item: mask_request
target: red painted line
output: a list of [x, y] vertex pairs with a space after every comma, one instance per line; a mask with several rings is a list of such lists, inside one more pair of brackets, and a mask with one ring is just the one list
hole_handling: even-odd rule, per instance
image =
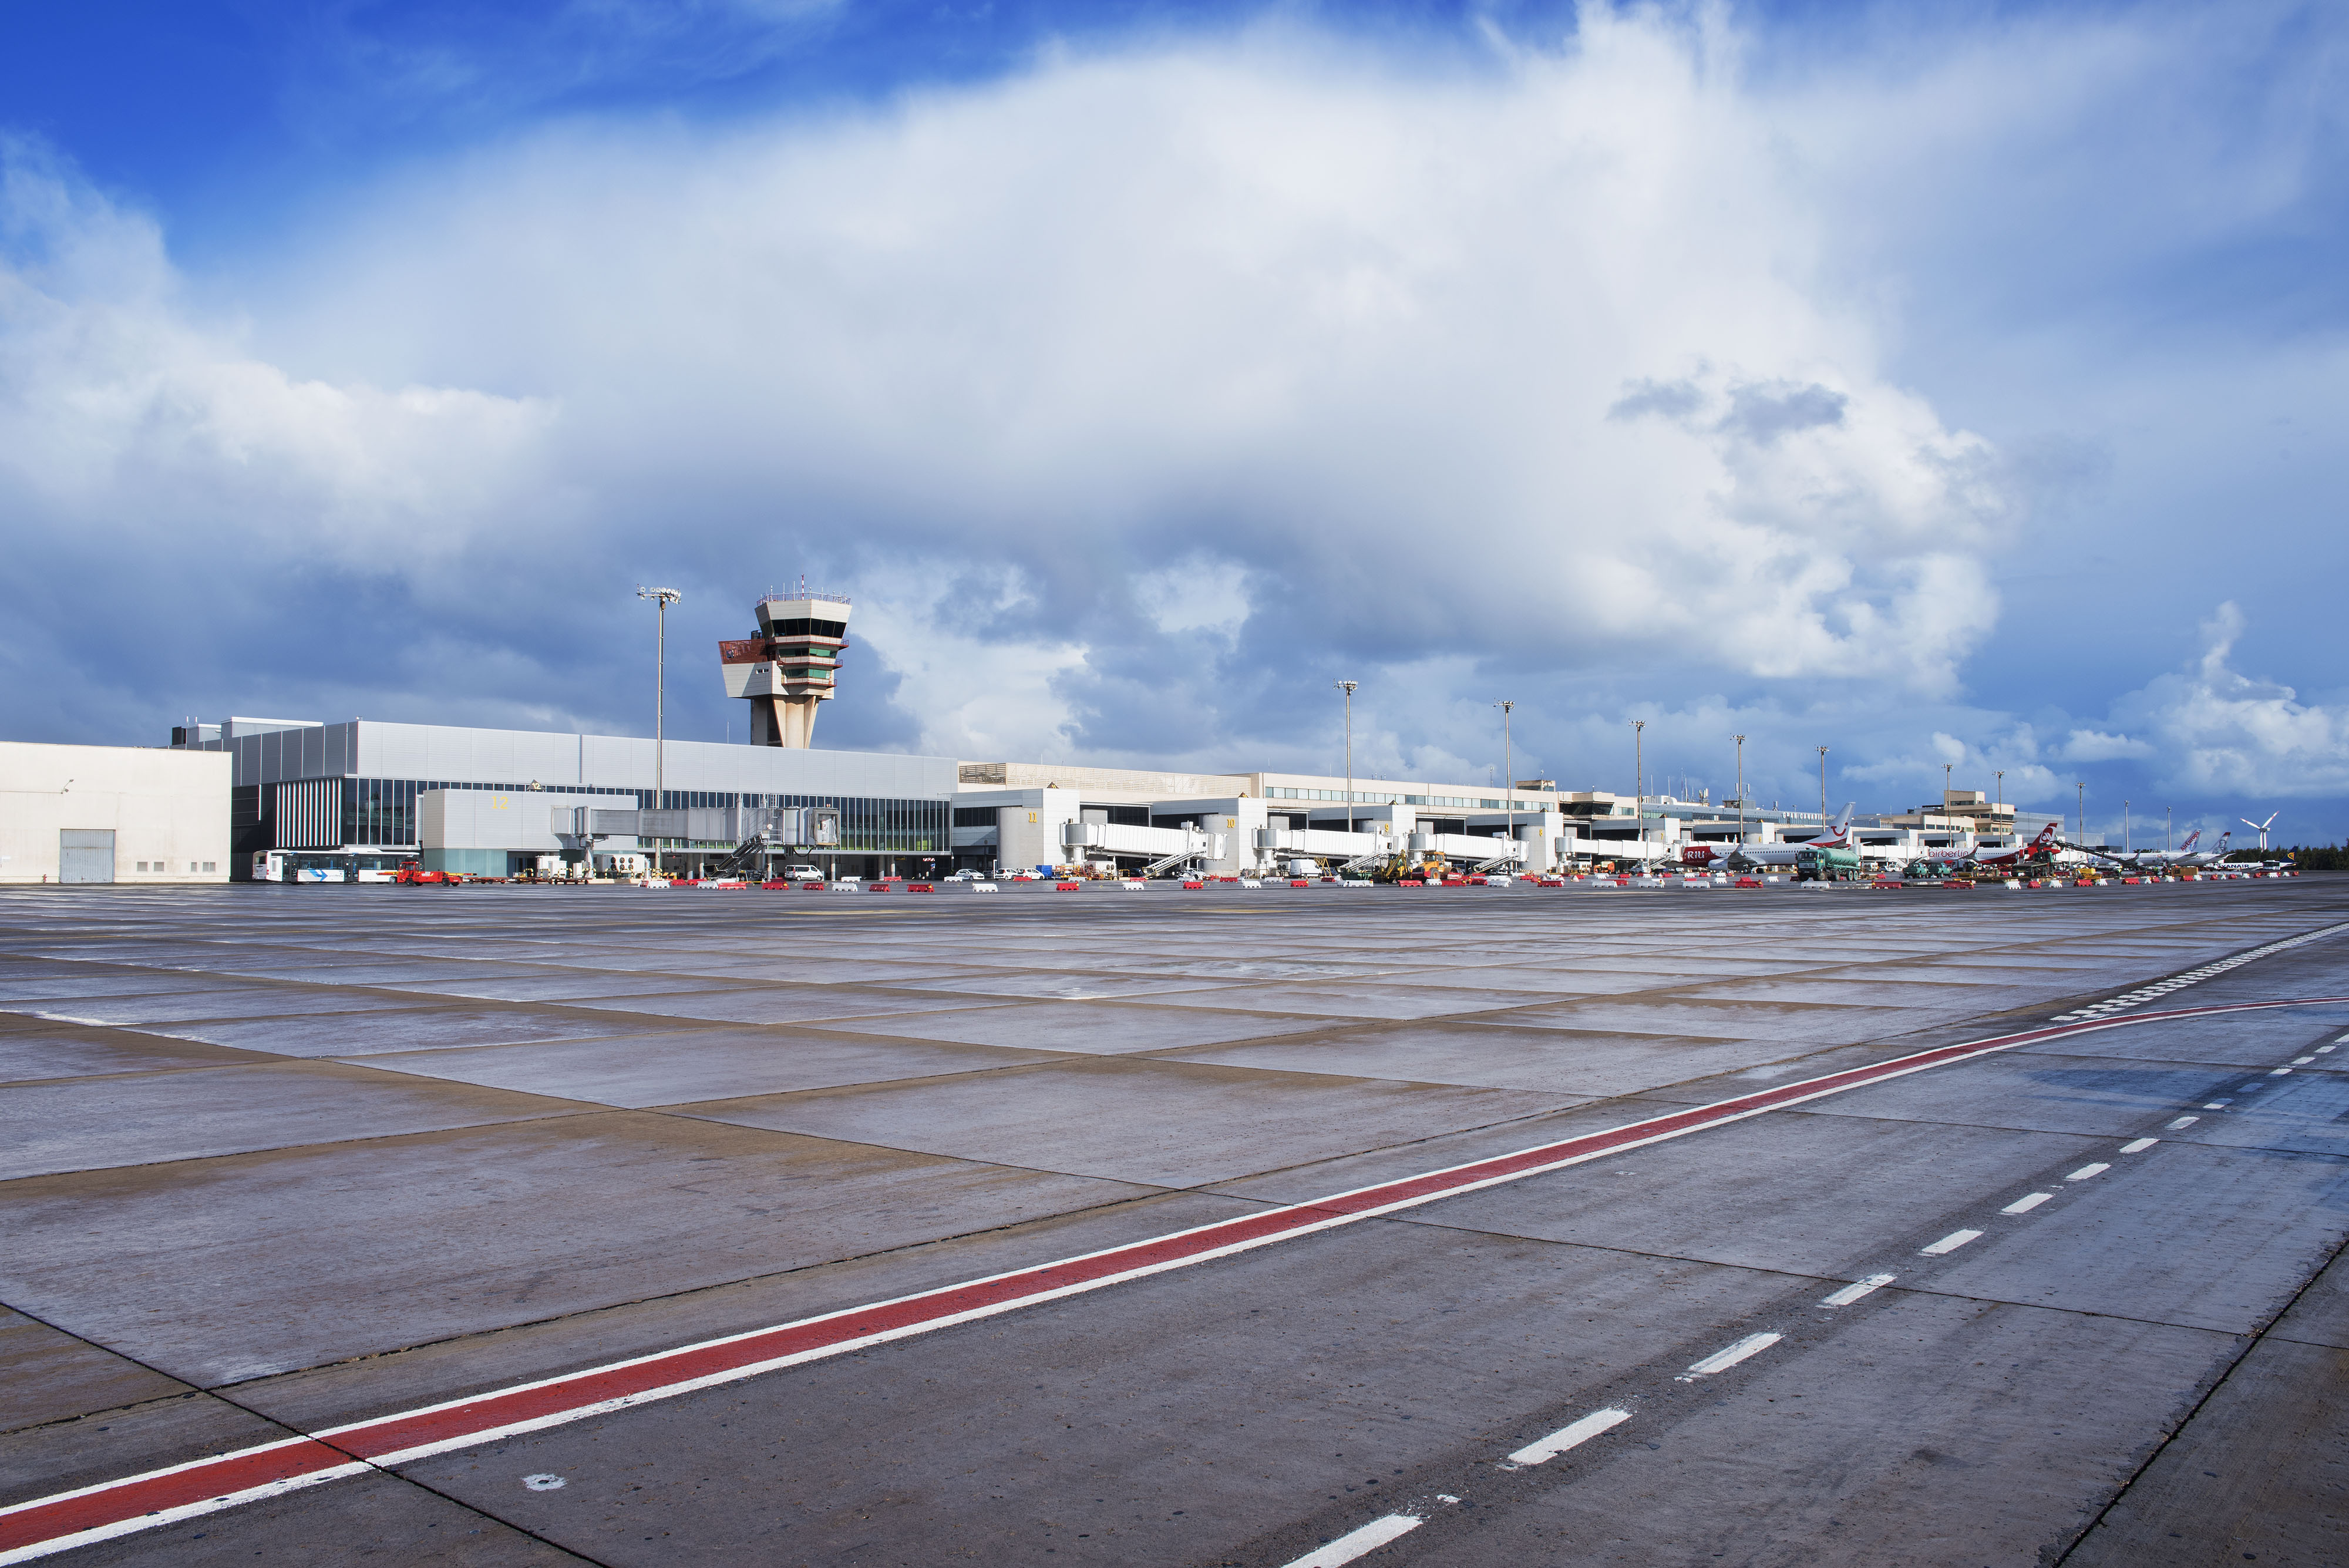
[[1901, 1076], [2033, 1044], [2136, 1024], [2286, 1007], [2349, 1003], [2345, 996], [2217, 1005], [2109, 1017], [1953, 1044], [1528, 1148], [1024, 1269], [358, 1423], [0, 1509], [0, 1566], [101, 1539], [250, 1500], [240, 1492], [326, 1479], [355, 1460], [383, 1468], [723, 1383], [1232, 1254], [1713, 1127]]

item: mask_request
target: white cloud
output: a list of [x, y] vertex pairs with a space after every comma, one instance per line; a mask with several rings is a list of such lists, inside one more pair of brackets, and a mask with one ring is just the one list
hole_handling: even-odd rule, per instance
[[2092, 729], [2075, 729], [2071, 731], [2060, 754], [2063, 760], [2079, 763], [2097, 763], [2126, 759], [2142, 759], [2154, 756], [2157, 751], [2149, 742], [2123, 734], [2110, 734]]
[[[1332, 673], [1361, 677], [1356, 755], [1381, 769], [1483, 776], [1501, 761], [1491, 697], [1519, 698], [1517, 772], [1629, 786], [1630, 745], [1610, 710], [1633, 688], [1729, 781], [1727, 734], [1753, 732], [1748, 791], [1811, 796], [1809, 743], [1834, 742], [1836, 772], [1923, 800], [1943, 775], [2028, 801], [2072, 790], [2051, 767], [2109, 747], [2185, 745], [2213, 788], [2340, 765], [2337, 718], [2212, 666], [2101, 721], [2030, 724], [1959, 701], [1958, 674], [1999, 613], [1988, 565], [2017, 545], [2022, 501], [2006, 457], [1885, 369], [1916, 309], [1877, 224], [1960, 222], [1940, 181], [1990, 182], [2061, 126], [2065, 62], [2088, 57], [2099, 104], [2135, 79], [2111, 29], [1988, 31], [1945, 74], [1897, 83], [1865, 57], [1755, 88], [1720, 16], [1589, 8], [1570, 47], [1518, 50], [1482, 73], [1282, 30], [1050, 57], [1003, 80], [707, 130], [669, 120], [578, 119], [346, 193], [309, 234], [264, 236], [248, 259], [183, 279], [153, 224], [18, 147], [0, 193], [0, 507], [20, 563], [66, 587], [36, 614], [103, 627], [127, 587], [167, 587], [218, 623], [285, 628], [185, 663], [214, 703], [268, 682], [290, 708], [403, 691], [411, 712], [467, 701], [631, 723], [641, 706], [633, 571], [689, 587], [672, 639], [740, 633], [711, 607], [802, 567], [858, 597], [857, 634], [898, 711], [858, 729], [856, 662], [825, 731], [966, 756], [1101, 756], [1199, 766], [1333, 765]], [[1982, 154], [1982, 96], [2020, 58], [2033, 65], [2028, 137]], [[133, 703], [162, 700], [87, 643], [80, 677]], [[672, 675], [719, 732], [718, 701], [674, 648]], [[0, 628], [0, 659], [51, 645]]]
[[[1590, 12], [1576, 48], [1471, 78], [1416, 74], [1314, 40], [1268, 34], [1225, 44], [1050, 60], [1012, 81], [913, 98], [894, 112], [697, 136], [634, 125], [555, 131], [395, 191], [290, 263], [287, 307], [261, 313], [256, 330], [291, 362], [356, 367], [372, 380], [496, 387], [562, 410], [543, 460], [595, 501], [682, 477], [702, 496], [768, 492], [801, 512], [853, 515], [855, 542], [983, 561], [1014, 558], [1061, 595], [1107, 600], [1103, 576], [1160, 582], [1192, 556], [1246, 563], [1301, 632], [1337, 640], [1391, 622], [1390, 591], [1409, 582], [1423, 627], [1554, 667], [1665, 649], [1763, 679], [1875, 677], [1943, 691], [1996, 608], [1981, 563], [2012, 520], [1992, 453], [1877, 372], [1874, 326], [1817, 273], [1831, 243], [1765, 109], [1741, 89], [1733, 52], [1659, 17]], [[1688, 383], [1716, 411], [1703, 422], [1607, 417], [1641, 379]]]
[[2292, 687], [2235, 672], [2230, 661], [2235, 645], [2246, 628], [2239, 606], [2229, 600], [2202, 627], [2204, 651], [2185, 671], [2160, 676], [2115, 704], [2114, 715], [2129, 728], [2158, 739], [2138, 754], [2159, 756], [2165, 780], [2185, 789], [2261, 796], [2333, 796], [2349, 789], [2349, 709], [2302, 702]]
[[1244, 566], [1235, 562], [1192, 556], [1163, 569], [1140, 575], [1133, 581], [1134, 596], [1161, 633], [1206, 632], [1224, 639], [1232, 636], [1247, 618], [1251, 610]]

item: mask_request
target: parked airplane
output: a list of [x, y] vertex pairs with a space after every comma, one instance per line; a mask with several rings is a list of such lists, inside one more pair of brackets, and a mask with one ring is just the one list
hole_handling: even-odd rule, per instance
[[2007, 850], [1976, 854], [1972, 857], [1975, 863], [1985, 867], [2011, 867], [2032, 861], [2051, 860], [2055, 850], [2064, 846], [2057, 837], [2058, 823], [2049, 822], [2033, 840]]
[[2198, 851], [2194, 848], [2201, 835], [2198, 828], [2178, 849], [2129, 852], [2093, 851], [2085, 853], [2106, 863], [2137, 871], [2189, 868], [2209, 865], [2222, 859], [2229, 851], [2231, 832], [2222, 833], [2215, 849], [2209, 851]]
[[2189, 868], [2212, 864], [2223, 858], [2229, 852], [2231, 831], [2222, 833], [2214, 850], [2198, 852], [2194, 847], [2202, 835], [2198, 828], [2176, 851], [2147, 851], [2137, 857], [2133, 864], [2167, 868]]
[[1851, 849], [1849, 824], [1857, 804], [1848, 801], [1833, 830], [1808, 840], [1767, 846], [1701, 844], [1683, 847], [1681, 857], [1684, 866], [1698, 867], [1718, 867], [1729, 870], [1741, 871], [1761, 867], [1795, 865], [1804, 848]]

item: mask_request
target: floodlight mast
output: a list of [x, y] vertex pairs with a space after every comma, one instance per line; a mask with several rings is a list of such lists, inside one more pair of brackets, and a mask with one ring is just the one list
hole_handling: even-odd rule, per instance
[[1740, 733], [1733, 736], [1736, 748], [1736, 782], [1738, 810], [1737, 842], [1741, 848], [1745, 845], [1745, 800], [1743, 781], [1742, 753], [1746, 735]]
[[1635, 732], [1635, 824], [1636, 841], [1639, 846], [1637, 856], [1641, 871], [1647, 870], [1644, 806], [1643, 733], [1646, 720], [1633, 719], [1629, 722]]
[[1502, 711], [1504, 717], [1505, 748], [1504, 784], [1506, 792], [1505, 799], [1507, 826], [1506, 836], [1513, 851], [1516, 845], [1514, 812], [1516, 784], [1513, 776], [1513, 756], [1510, 735], [1510, 717], [1516, 704], [1515, 700], [1501, 700], [1493, 704]]
[[1340, 680], [1332, 684], [1344, 693], [1344, 742], [1347, 795], [1346, 833], [1354, 832], [1354, 795], [1351, 754], [1351, 734], [1350, 708], [1351, 697], [1361, 682], [1351, 680]]
[[681, 593], [672, 588], [638, 585], [636, 591], [639, 600], [653, 600], [657, 606], [656, 771], [655, 809], [665, 807], [664, 751], [665, 687], [665, 626], [667, 607], [681, 599]]

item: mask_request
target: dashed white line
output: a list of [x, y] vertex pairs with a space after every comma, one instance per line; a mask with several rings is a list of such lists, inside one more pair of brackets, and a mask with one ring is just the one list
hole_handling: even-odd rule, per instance
[[2064, 1179], [2068, 1181], [2080, 1181], [2091, 1179], [2110, 1168], [2108, 1163], [2092, 1163], [2069, 1173]]
[[2125, 1154], [2132, 1154], [2139, 1152], [2155, 1146], [2159, 1140], [2151, 1137], [2145, 1137], [2134, 1140], [2123, 1146], [2118, 1152]]
[[1890, 1273], [1880, 1273], [1868, 1276], [1843, 1287], [1821, 1301], [1820, 1306], [1838, 1307], [1853, 1304], [1876, 1290], [1892, 1282], [1896, 1276]]
[[1727, 1369], [1777, 1343], [1783, 1337], [1780, 1334], [1765, 1332], [1748, 1335], [1692, 1365], [1677, 1381], [1692, 1381], [1697, 1377], [1713, 1375]]
[[2219, 1101], [2205, 1103], [2202, 1108], [2206, 1110], [2220, 1110], [2224, 1108], [2232, 1102], [2227, 1098]]
[[2173, 1131], [2180, 1130], [2196, 1124], [2199, 1119], [2197, 1116], [2189, 1115], [2179, 1116], [2166, 1126], [2165, 1130]]
[[1961, 1229], [1920, 1250], [1920, 1255], [1936, 1256], [1949, 1253], [1981, 1237], [1984, 1233], [1979, 1231]]
[[2292, 1070], [2289, 1065], [2271, 1070], [2269, 1075], [2274, 1076], [2288, 1075]]
[[2025, 1213], [2051, 1199], [2054, 1194], [2048, 1192], [2033, 1192], [2003, 1208], [2000, 1212], [2011, 1215]]
[[2313, 1054], [2293, 1059], [2292, 1064], [2295, 1066], [2308, 1064], [2313, 1062], [2315, 1058]]
[[1403, 1513], [1384, 1516], [1330, 1542], [1312, 1552], [1292, 1561], [1286, 1568], [1337, 1568], [1402, 1536], [1424, 1522], [1423, 1517]]
[[2317, 1054], [2329, 1054], [2336, 1048], [2334, 1044], [2329, 1044], [2316, 1048]]
[[1630, 1418], [1630, 1411], [1614, 1408], [1604, 1408], [1589, 1414], [1547, 1436], [1509, 1454], [1506, 1459], [1515, 1466], [1537, 1465], [1576, 1447]]

